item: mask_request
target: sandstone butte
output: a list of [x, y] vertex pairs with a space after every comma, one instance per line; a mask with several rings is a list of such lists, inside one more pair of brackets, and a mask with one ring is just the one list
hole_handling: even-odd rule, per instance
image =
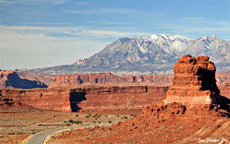
[[195, 58], [189, 55], [185, 55], [179, 59], [177, 64], [174, 65], [174, 74], [173, 83], [167, 93], [167, 97], [165, 101], [166, 103], [177, 102], [184, 104], [194, 105], [195, 103], [196, 105], [203, 104], [211, 104], [216, 103], [216, 97], [219, 96], [220, 92], [216, 84], [215, 74], [216, 70], [215, 66], [213, 62], [209, 61], [209, 57], [205, 56], [199, 56]]
[[183, 55], [174, 66], [174, 74], [173, 83], [170, 87], [166, 94], [166, 98], [162, 101], [165, 102], [160, 104], [155, 103], [143, 109], [142, 115], [146, 115], [153, 114], [159, 116], [160, 113], [166, 113], [170, 115], [185, 114], [186, 111], [193, 112], [197, 113], [197, 111], [203, 113], [207, 112], [213, 109], [217, 112], [219, 108], [226, 111], [229, 118], [230, 106], [230, 100], [225, 97], [220, 95], [220, 91], [217, 86], [215, 77], [216, 69], [214, 63], [210, 61], [208, 56], [199, 56], [195, 58], [190, 55]]

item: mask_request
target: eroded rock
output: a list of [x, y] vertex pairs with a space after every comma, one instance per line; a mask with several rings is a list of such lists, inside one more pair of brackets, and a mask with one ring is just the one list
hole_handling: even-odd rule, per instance
[[174, 74], [173, 83], [169, 90], [168, 89], [167, 96], [165, 102], [166, 103], [178, 102], [183, 104], [192, 105], [210, 105], [216, 103], [216, 98], [220, 93], [220, 92], [216, 84], [215, 74], [216, 70], [215, 66], [213, 62], [209, 61], [209, 57], [205, 56], [199, 56], [195, 58], [190, 55], [186, 55], [181, 57], [178, 61], [178, 63], [174, 65]]

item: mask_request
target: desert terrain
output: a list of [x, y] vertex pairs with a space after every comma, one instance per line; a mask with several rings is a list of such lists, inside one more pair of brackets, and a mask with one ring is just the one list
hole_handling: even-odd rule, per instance
[[0, 0], [0, 137], [0, 144], [117, 144], [230, 144], [230, 7], [230, 0], [119, 0]]
[[[12, 71], [2, 71], [0, 110], [1, 115], [0, 122], [1, 127], [0, 132], [0, 143], [25, 143], [32, 137], [39, 132], [61, 128], [62, 131], [49, 134], [45, 139], [46, 143], [98, 143], [207, 143], [211, 142], [216, 143], [229, 143], [229, 138], [230, 116], [229, 111], [230, 97], [229, 92], [230, 88], [229, 83], [229, 73], [225, 73], [215, 74], [216, 69], [214, 63], [210, 62], [208, 57], [203, 56], [195, 58], [189, 55], [184, 55], [174, 67], [174, 75], [157, 76], [134, 76], [120, 77], [109, 73], [76, 75], [61, 75], [56, 77], [38, 76], [30, 76], [27, 80], [25, 74], [23, 77]], [[44, 88], [39, 87], [45, 85], [46, 77], [48, 78], [49, 88]], [[31, 89], [28, 84], [36, 84], [37, 88]], [[16, 81], [20, 81], [24, 89], [20, 88]], [[17, 78], [15, 83], [12, 76]], [[67, 127], [77, 129], [68, 130]], [[77, 126], [81, 126], [80, 130]], [[40, 78], [43, 82], [39, 81]]]
[[124, 121], [131, 118], [136, 115], [113, 114], [109, 114], [87, 113], [81, 113], [65, 112], [51, 111], [39, 110], [33, 109], [29, 107], [8, 107], [6, 108], [1, 108], [0, 113], [1, 113], [0, 122], [0, 143], [4, 144], [9, 143], [16, 144], [22, 142], [26, 143], [29, 137], [36, 133], [43, 131], [62, 127], [77, 126], [105, 126], [112, 125], [116, 123]]

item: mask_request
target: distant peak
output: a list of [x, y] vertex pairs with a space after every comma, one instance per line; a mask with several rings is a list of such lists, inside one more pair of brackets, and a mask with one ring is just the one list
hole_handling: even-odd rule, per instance
[[178, 39], [191, 39], [189, 38], [188, 38], [182, 35], [173, 35], [159, 34], [152, 34], [154, 35], [150, 35], [146, 37], [146, 38], [154, 40], [161, 38], [173, 40]]
[[209, 37], [213, 38], [217, 38], [217, 36], [216, 35], [212, 35]]

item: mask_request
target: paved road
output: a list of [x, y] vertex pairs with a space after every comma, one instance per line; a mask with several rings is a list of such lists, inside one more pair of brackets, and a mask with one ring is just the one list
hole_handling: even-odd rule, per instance
[[45, 131], [37, 133], [30, 138], [27, 143], [28, 144], [43, 144], [47, 136], [48, 136], [56, 132], [63, 130], [79, 129], [82, 128], [93, 127], [91, 126], [71, 126], [69, 127], [58, 128], [54, 129]]

